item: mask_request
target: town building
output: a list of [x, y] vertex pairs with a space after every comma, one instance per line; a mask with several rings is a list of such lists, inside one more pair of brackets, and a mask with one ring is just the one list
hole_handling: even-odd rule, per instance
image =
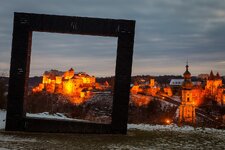
[[144, 84], [140, 84], [136, 83], [131, 87], [130, 92], [132, 94], [136, 94], [140, 93], [148, 95], [155, 96], [160, 90], [159, 86], [158, 88], [156, 81], [155, 83], [155, 79], [151, 78], [150, 77], [149, 82], [145, 82]]
[[167, 86], [163, 88], [164, 93], [168, 96], [170, 97], [174, 95], [173, 94], [171, 87]]
[[170, 84], [168, 84], [172, 87], [179, 87], [183, 84], [184, 80], [185, 79], [171, 79]]

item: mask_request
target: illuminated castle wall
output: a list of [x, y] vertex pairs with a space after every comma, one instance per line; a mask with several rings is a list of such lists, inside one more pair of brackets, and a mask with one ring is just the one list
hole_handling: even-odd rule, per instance
[[75, 74], [74, 70], [71, 67], [71, 69], [65, 72], [65, 73], [58, 71], [53, 70], [49, 72], [45, 72], [43, 75], [42, 83], [32, 89], [33, 92], [40, 92], [44, 90], [50, 93], [59, 93], [67, 95], [74, 96], [84, 97], [90, 93], [89, 91], [94, 85], [95, 87], [95, 77], [87, 75], [88, 74], [83, 73]]
[[224, 105], [225, 103], [225, 89], [222, 83], [222, 79], [218, 72], [215, 76], [213, 73], [213, 71], [212, 70], [206, 79], [205, 77], [206, 82], [205, 86], [199, 85], [201, 86], [194, 86], [192, 89], [192, 91], [193, 97], [195, 101], [195, 105], [198, 106], [204, 103], [204, 99], [206, 98], [210, 98], [215, 100], [220, 105]]
[[219, 103], [217, 104], [224, 105], [225, 103], [225, 88], [224, 88], [222, 83], [222, 79], [219, 74], [218, 72], [215, 76], [211, 70], [211, 72], [207, 81], [205, 88], [207, 95], [211, 96], [211, 97], [215, 98], [215, 100]]
[[218, 72], [216, 76], [215, 76], [212, 71], [211, 71], [210, 75], [207, 81], [206, 87], [205, 89], [212, 95], [216, 95], [218, 90], [218, 88], [222, 87], [222, 80]]

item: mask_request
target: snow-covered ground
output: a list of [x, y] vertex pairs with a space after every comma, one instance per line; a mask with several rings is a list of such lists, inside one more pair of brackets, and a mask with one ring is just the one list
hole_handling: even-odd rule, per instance
[[168, 107], [172, 107], [177, 106], [164, 100], [160, 100], [161, 104], [161, 108], [162, 110]]
[[48, 113], [50, 112], [44, 112], [42, 113], [33, 114], [29, 113], [26, 113], [26, 117], [42, 118], [52, 119], [65, 120], [78, 121], [85, 122], [89, 122], [91, 121], [85, 120], [70, 118], [68, 118], [68, 117], [61, 113], [51, 114]]
[[197, 132], [195, 133], [199, 132], [212, 133], [218, 133], [224, 135], [225, 135], [225, 130], [221, 130], [212, 128], [195, 128], [191, 126], [186, 126], [180, 127], [175, 124], [165, 125], [157, 125], [141, 124], [128, 124], [128, 130], [134, 130], [151, 131], [156, 131], [154, 130], [161, 131], [169, 131], [186, 132]]
[[[29, 113], [26, 113], [26, 117], [42, 118], [52, 119], [67, 120], [77, 121], [86, 122], [91, 122], [87, 120], [75, 119], [66, 117], [64, 114], [60, 113], [53, 114], [49, 114], [49, 112], [44, 112], [42, 113], [33, 114]], [[0, 110], [0, 129], [4, 129], [5, 127], [6, 115], [6, 111], [4, 110]]]
[[179, 102], [181, 102], [181, 97], [179, 96], [172, 96], [171, 98], [176, 101]]
[[[128, 135], [97, 135], [73, 134], [37, 133], [21, 132], [23, 133], [13, 132], [6, 132], [4, 131], [6, 111], [4, 110], [0, 110], [0, 149], [225, 149], [225, 130], [223, 130], [208, 128], [203, 129], [201, 128], [194, 128], [189, 126], [179, 127], [175, 124], [167, 125], [159, 125], [137, 124], [128, 124]], [[39, 117], [63, 119], [70, 119], [63, 115], [59, 114], [51, 115], [47, 113], [42, 113], [40, 114], [29, 114], [26, 116], [35, 117]]]
[[59, 113], [53, 114], [49, 114], [49, 112], [44, 112], [42, 113], [33, 114], [29, 113], [26, 113], [26, 117], [30, 117], [41, 118], [56, 119], [67, 120], [74, 120], [72, 119], [67, 117], [63, 114]]
[[[157, 130], [168, 131], [178, 131], [187, 132], [191, 131], [196, 132], [200, 131], [209, 132], [217, 132], [225, 134], [225, 130], [222, 130], [210, 128], [196, 128], [189, 126], [178, 127], [176, 124], [164, 125], [158, 125], [140, 124], [128, 124], [128, 130], [134, 130], [151, 131]], [[87, 121], [85, 120], [75, 119], [66, 117], [66, 116], [60, 113], [52, 114], [47, 113], [49, 112], [45, 112], [41, 113], [33, 114], [27, 113], [26, 116], [29, 117], [44, 118], [53, 119], [68, 120], [83, 121]], [[4, 110], [0, 110], [0, 129], [4, 129], [5, 127], [6, 111]]]

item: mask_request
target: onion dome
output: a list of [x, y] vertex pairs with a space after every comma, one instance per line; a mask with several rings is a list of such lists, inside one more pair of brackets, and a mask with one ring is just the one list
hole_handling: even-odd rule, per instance
[[184, 77], [184, 81], [182, 85], [182, 88], [185, 89], [192, 89], [193, 85], [191, 79], [191, 74], [188, 69], [189, 67], [187, 63], [186, 68], [186, 70], [183, 75]]
[[191, 78], [191, 74], [188, 69], [189, 67], [190, 66], [186, 65], [186, 70], [183, 75], [184, 77], [184, 79], [190, 79]]

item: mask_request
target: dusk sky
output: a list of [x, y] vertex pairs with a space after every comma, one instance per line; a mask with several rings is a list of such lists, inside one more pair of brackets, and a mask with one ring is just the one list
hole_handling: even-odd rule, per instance
[[[201, 73], [209, 73], [211, 69], [225, 76], [225, 0], [135, 0], [47, 0], [43, 1], [31, 0], [0, 0], [0, 73], [4, 73], [8, 74], [10, 64], [13, 21], [13, 16], [14, 12], [21, 12], [75, 16], [136, 20], [135, 38], [132, 75], [140, 74], [161, 75], [168, 74], [179, 75], [183, 74], [187, 57], [189, 61], [190, 71], [193, 75], [197, 75]], [[64, 71], [72, 67], [77, 71], [85, 71], [91, 75], [100, 76], [107, 76], [114, 75], [115, 69], [117, 38], [107, 37], [88, 36], [48, 33], [40, 33], [34, 32], [33, 36], [31, 66], [31, 71], [30, 76], [41, 75], [45, 70], [56, 69]]]

